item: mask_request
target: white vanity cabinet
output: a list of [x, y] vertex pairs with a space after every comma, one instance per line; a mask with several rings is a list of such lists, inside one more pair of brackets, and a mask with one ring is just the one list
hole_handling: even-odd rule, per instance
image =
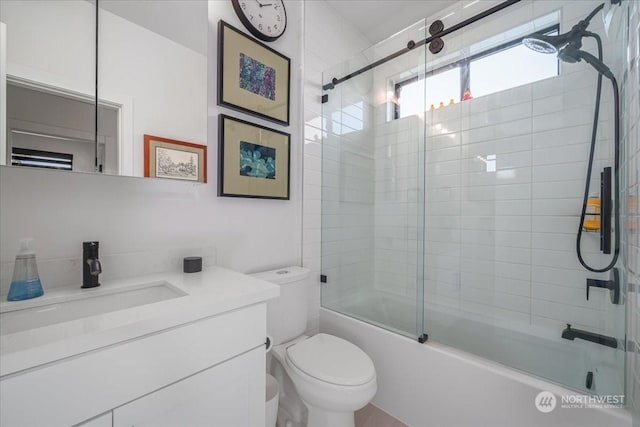
[[150, 334], [55, 362], [4, 378], [0, 382], [0, 425], [9, 427], [66, 426], [80, 425], [84, 427], [121, 426], [131, 427], [154, 426], [218, 426], [251, 427], [264, 424], [266, 304], [262, 302], [166, 329]]
[[229, 361], [208, 369], [114, 410], [113, 415], [113, 427], [164, 427], [187, 426], [193, 427], [218, 426], [259, 426], [264, 424], [264, 411], [259, 409], [263, 405], [265, 389], [264, 375], [264, 349], [255, 349]]

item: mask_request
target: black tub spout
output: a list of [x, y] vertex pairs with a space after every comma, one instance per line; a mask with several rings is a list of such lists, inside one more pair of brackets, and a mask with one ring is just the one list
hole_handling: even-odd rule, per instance
[[618, 342], [616, 338], [602, 335], [595, 333], [578, 329], [572, 329], [570, 324], [567, 324], [567, 326], [563, 331], [561, 336], [565, 339], [572, 340], [572, 341], [576, 338], [581, 339], [599, 344], [613, 348], [618, 348]]

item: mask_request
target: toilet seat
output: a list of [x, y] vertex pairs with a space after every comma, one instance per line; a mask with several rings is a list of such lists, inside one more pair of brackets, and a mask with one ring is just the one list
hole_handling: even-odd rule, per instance
[[341, 386], [359, 386], [375, 380], [375, 369], [373, 363], [367, 354], [352, 343], [335, 336], [320, 333], [286, 348], [286, 358], [293, 366], [303, 373], [320, 381]]

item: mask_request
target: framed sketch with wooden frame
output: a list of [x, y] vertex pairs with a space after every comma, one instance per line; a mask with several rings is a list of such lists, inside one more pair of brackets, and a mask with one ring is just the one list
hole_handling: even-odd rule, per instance
[[262, 43], [250, 37], [220, 19], [218, 29], [218, 105], [223, 106], [285, 125], [289, 125], [290, 105], [290, 59]]
[[148, 177], [173, 179], [207, 183], [207, 146], [144, 134], [144, 176]]
[[219, 119], [218, 196], [276, 199], [289, 200], [290, 178], [290, 134], [220, 114]]

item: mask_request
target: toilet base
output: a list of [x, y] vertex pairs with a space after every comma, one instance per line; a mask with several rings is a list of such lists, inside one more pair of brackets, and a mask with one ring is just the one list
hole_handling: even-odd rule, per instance
[[308, 337], [301, 336], [293, 342], [278, 345], [273, 348], [270, 355], [269, 371], [275, 376], [281, 386], [280, 403], [278, 418], [278, 427], [298, 427], [300, 422], [307, 427], [355, 427], [355, 411], [365, 406], [373, 397], [377, 389], [377, 383], [375, 377], [369, 382], [359, 385], [339, 385], [318, 380], [302, 371], [289, 361], [287, 357], [287, 348]]
[[311, 406], [305, 402], [308, 409], [308, 420], [307, 427], [355, 427], [355, 417], [354, 412], [333, 412]]

